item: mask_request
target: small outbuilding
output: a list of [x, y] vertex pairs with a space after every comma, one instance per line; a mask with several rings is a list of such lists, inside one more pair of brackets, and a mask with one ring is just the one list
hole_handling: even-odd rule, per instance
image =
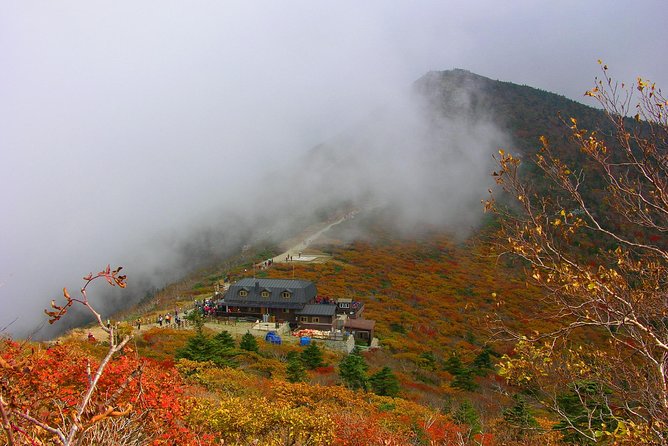
[[332, 331], [338, 327], [335, 327], [337, 306], [334, 304], [306, 304], [304, 308], [296, 313], [300, 327], [306, 329], [311, 329], [325, 331]]
[[375, 320], [365, 319], [347, 319], [344, 324], [344, 330], [351, 333], [355, 340], [361, 342], [371, 345], [371, 342], [374, 336], [375, 324]]

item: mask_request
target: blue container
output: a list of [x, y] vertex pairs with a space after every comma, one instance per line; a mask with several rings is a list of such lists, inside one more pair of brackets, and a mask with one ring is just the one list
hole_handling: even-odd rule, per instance
[[302, 346], [306, 346], [310, 345], [311, 341], [311, 338], [309, 337], [304, 336], [300, 338], [300, 342], [299, 345]]
[[268, 332], [266, 336], [265, 337], [265, 341], [269, 342], [273, 344], [281, 345], [282, 341], [280, 336], [275, 332]]

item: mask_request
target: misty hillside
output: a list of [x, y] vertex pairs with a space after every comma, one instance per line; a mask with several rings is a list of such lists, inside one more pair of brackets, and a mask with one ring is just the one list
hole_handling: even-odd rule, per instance
[[531, 153], [538, 146], [538, 138], [542, 135], [547, 136], [553, 142], [571, 147], [566, 138], [565, 125], [562, 121], [574, 116], [586, 129], [605, 124], [604, 116], [601, 111], [569, 99], [561, 95], [524, 85], [490, 79], [465, 70], [453, 70], [428, 73], [414, 83], [415, 90], [427, 100], [433, 112], [449, 116], [463, 114], [471, 119], [486, 115], [512, 136], [511, 144], [525, 154]]
[[458, 236], [466, 237], [479, 226], [481, 215], [479, 204], [493, 185], [490, 175], [496, 167], [492, 157], [501, 149], [525, 155], [525, 174], [531, 175], [539, 188], [542, 182], [531, 162], [531, 156], [539, 146], [539, 136], [545, 135], [553, 145], [555, 152], [569, 162], [584, 162], [576, 147], [567, 137], [567, 120], [574, 116], [584, 128], [609, 128], [601, 111], [556, 94], [530, 87], [489, 79], [463, 69], [428, 73], [414, 82], [412, 89], [405, 97], [393, 98], [386, 107], [378, 110], [355, 128], [313, 149], [299, 164], [305, 182], [309, 184], [309, 195], [300, 197], [302, 204], [319, 203], [325, 196], [329, 203], [352, 203], [357, 206], [386, 206], [394, 210], [393, 226], [403, 234], [417, 223], [445, 227]]
[[[123, 310], [197, 269], [220, 263], [224, 259], [238, 255], [242, 246], [276, 245], [293, 236], [307, 226], [343, 209], [358, 208], [382, 208], [390, 210], [386, 225], [398, 234], [409, 237], [414, 229], [423, 225], [442, 228], [462, 240], [474, 233], [480, 226], [483, 216], [480, 203], [494, 183], [490, 174], [496, 168], [493, 158], [499, 148], [529, 154], [536, 150], [539, 134], [547, 135], [569, 159], [574, 151], [564, 135], [565, 126], [558, 116], [575, 116], [583, 122], [604, 121], [601, 112], [558, 95], [533, 88], [489, 79], [463, 70], [426, 73], [402, 94], [397, 94], [352, 128], [341, 129], [339, 135], [313, 148], [304, 156], [291, 160], [264, 173], [260, 181], [243, 182], [243, 188], [235, 194], [225, 180], [231, 171], [264, 172], [261, 166], [237, 166], [232, 162], [222, 168], [220, 190], [204, 191], [219, 208], [194, 224], [174, 229], [174, 233], [144, 240], [129, 249], [122, 264], [134, 274], [125, 298], [107, 294], [100, 302], [106, 312]], [[47, 326], [39, 336], [51, 338], [59, 327]], [[82, 322], [73, 318], [69, 322], [76, 325]], [[233, 193], [229, 199], [222, 198], [228, 192]], [[360, 235], [352, 232], [351, 240]]]
[[[323, 221], [339, 212], [355, 208], [382, 211], [384, 228], [401, 239], [415, 237], [417, 228], [425, 227], [444, 231], [462, 241], [479, 231], [484, 218], [480, 201], [488, 196], [488, 189], [494, 185], [491, 174], [497, 167], [493, 159], [500, 148], [528, 155], [535, 153], [540, 135], [547, 135], [565, 159], [581, 158], [567, 137], [567, 126], [560, 120], [573, 116], [586, 125], [606, 126], [603, 112], [558, 95], [534, 88], [490, 79], [464, 70], [455, 70], [425, 73], [404, 94], [392, 99], [354, 127], [312, 149], [285, 171], [271, 170], [259, 191], [252, 189], [242, 194], [243, 200], [235, 207], [237, 214], [226, 212], [209, 232], [193, 236], [182, 244], [179, 255], [195, 269], [219, 264], [222, 258], [234, 258], [241, 263], [246, 256], [238, 257], [240, 247], [246, 245], [261, 251], [266, 246], [278, 246], [311, 224]], [[349, 225], [347, 233], [340, 235], [345, 242], [368, 238], [365, 227]], [[524, 170], [540, 185], [541, 179], [526, 156], [528, 168]]]

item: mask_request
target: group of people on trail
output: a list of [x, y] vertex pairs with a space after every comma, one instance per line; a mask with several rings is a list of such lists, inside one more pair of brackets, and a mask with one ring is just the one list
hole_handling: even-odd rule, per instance
[[171, 312], [164, 315], [164, 318], [162, 314], [158, 315], [156, 322], [159, 327], [165, 326], [169, 326], [173, 323], [178, 329], [185, 325], [185, 320], [179, 316], [179, 310], [180, 309], [176, 308], [173, 315]]
[[216, 314], [217, 307], [216, 302], [212, 299], [206, 299], [202, 301], [195, 301], [195, 307], [200, 311], [203, 316], [212, 316]]
[[[173, 313], [168, 313], [164, 315], [159, 314], [156, 320], [156, 324], [161, 327], [164, 325], [167, 326], [171, 326], [171, 324], [178, 328], [186, 327], [186, 319], [179, 315], [180, 308], [176, 307]], [[119, 322], [114, 322], [110, 319], [107, 319], [104, 324], [108, 330], [113, 330], [116, 332], [119, 328]], [[142, 317], [137, 317], [133, 323], [137, 330], [141, 330], [143, 322]], [[96, 343], [97, 341], [93, 333], [89, 331], [86, 338], [90, 343]]]
[[[287, 262], [293, 261], [293, 255], [287, 254], [285, 260]], [[298, 259], [301, 258], [302, 254], [302, 251], [299, 251], [298, 254]]]
[[270, 267], [273, 263], [273, 259], [269, 259], [267, 260], [262, 262], [256, 265], [259, 269], [266, 269]]

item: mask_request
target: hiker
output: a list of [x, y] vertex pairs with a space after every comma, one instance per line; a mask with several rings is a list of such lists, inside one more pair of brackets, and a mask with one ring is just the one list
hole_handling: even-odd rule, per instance
[[136, 322], [137, 326], [137, 329], [140, 330], [141, 330], [141, 325], [142, 321], [141, 318], [137, 318]]
[[87, 337], [88, 341], [92, 343], [96, 342], [96, 340], [92, 332], [88, 332], [88, 336]]
[[163, 324], [163, 316], [160, 314], [158, 317], [158, 323], [161, 328]]

